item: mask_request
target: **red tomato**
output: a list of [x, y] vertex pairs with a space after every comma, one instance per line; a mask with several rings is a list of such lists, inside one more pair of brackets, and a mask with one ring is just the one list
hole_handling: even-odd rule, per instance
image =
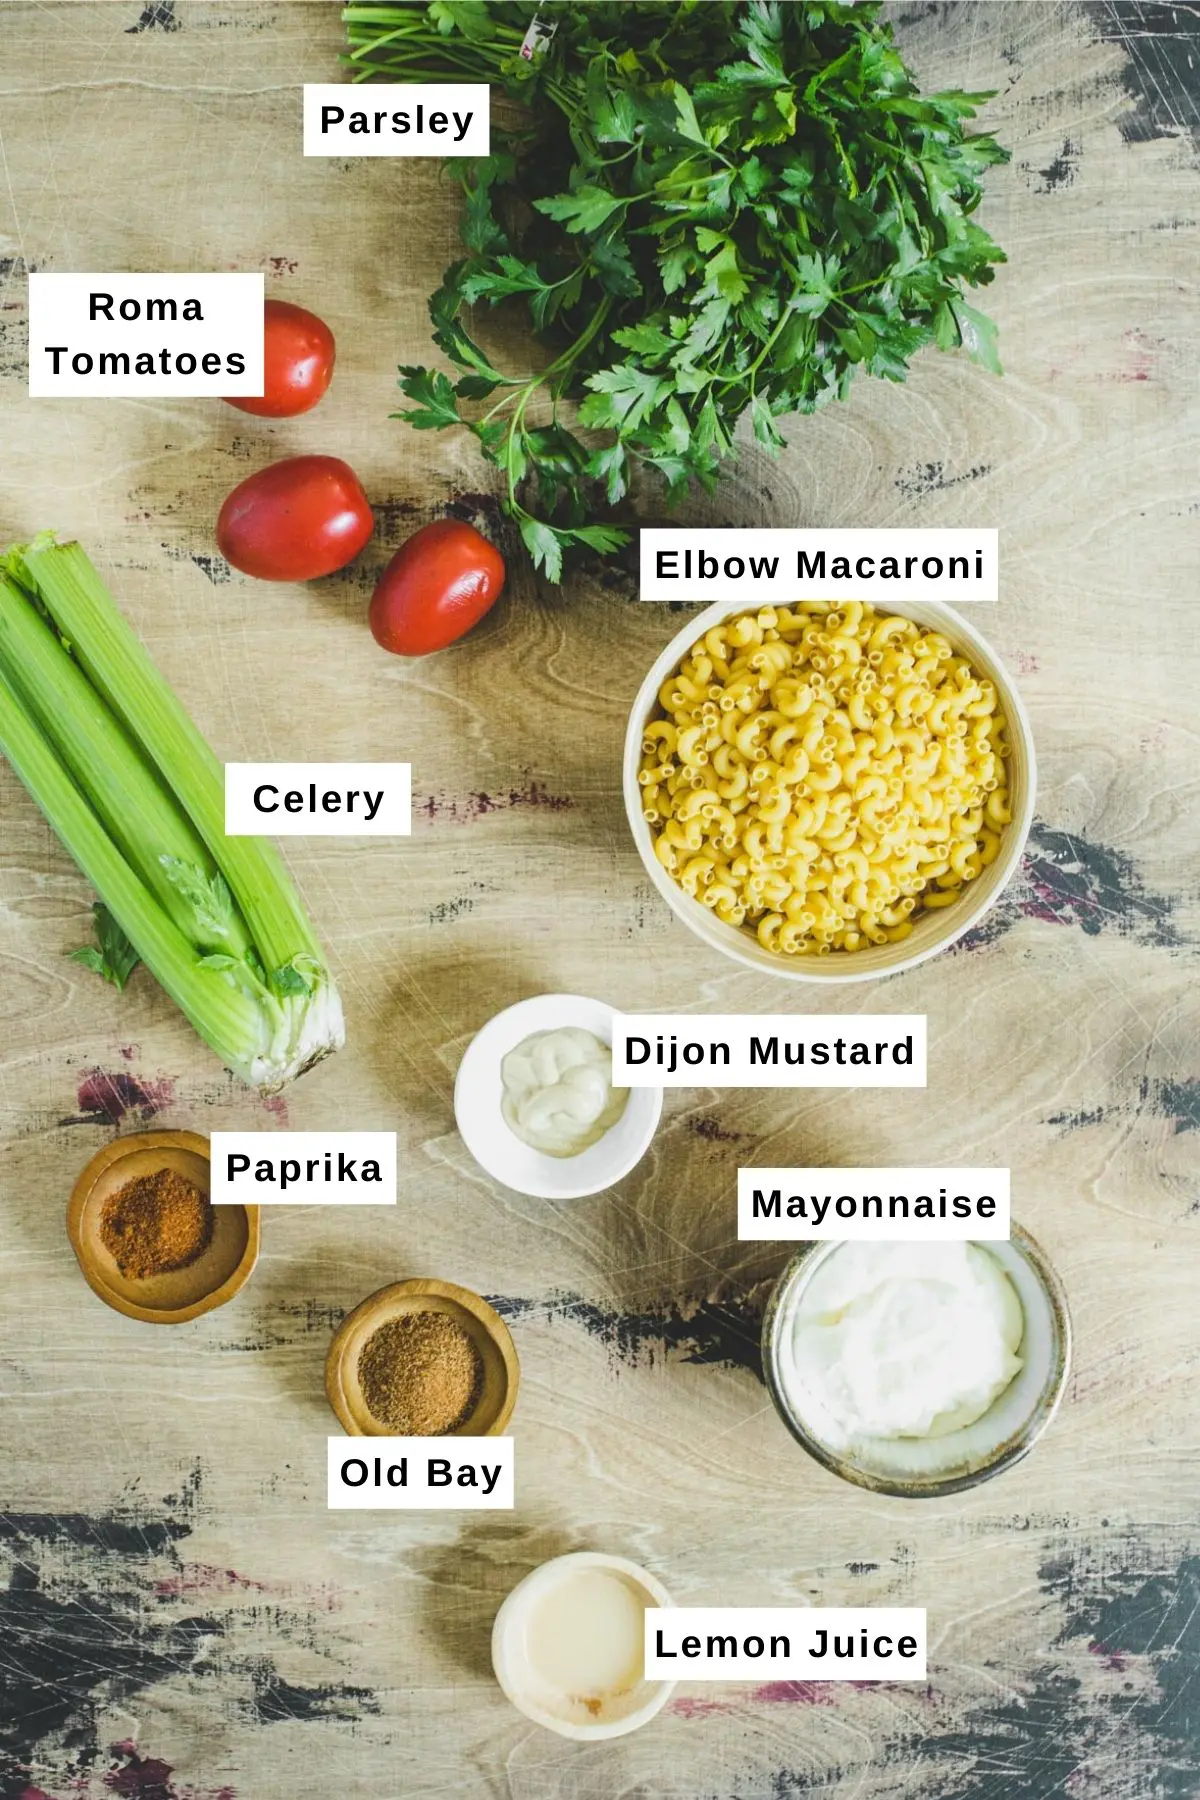
[[378, 644], [392, 653], [409, 656], [423, 655], [445, 647], [469, 631], [491, 607], [503, 588], [506, 572], [503, 557], [476, 529], [462, 522], [441, 519], [419, 529], [403, 545], [384, 570], [373, 593], [369, 611], [370, 628]]
[[351, 561], [369, 540], [375, 523], [364, 491], [348, 464], [334, 457], [309, 455], [289, 458], [267, 466], [238, 485], [224, 501], [217, 523], [217, 542], [222, 555], [241, 572], [266, 580], [305, 581], [332, 573]]
[[264, 393], [262, 397], [230, 397], [227, 403], [247, 413], [268, 417], [289, 417], [304, 413], [316, 405], [330, 386], [335, 358], [335, 340], [330, 330], [317, 315], [286, 301], [266, 299], [264, 313]]

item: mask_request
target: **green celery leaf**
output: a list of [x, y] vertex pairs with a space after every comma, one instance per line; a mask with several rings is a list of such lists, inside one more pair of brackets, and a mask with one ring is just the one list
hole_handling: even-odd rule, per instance
[[666, 404], [666, 425], [661, 434], [662, 445], [670, 452], [680, 454], [688, 448], [692, 435], [690, 423], [684, 410], [675, 397], [671, 395]]
[[238, 991], [260, 1003], [265, 997], [264, 985], [256, 972], [246, 961], [221, 953], [210, 953], [198, 959], [199, 966], [218, 972]]
[[158, 859], [171, 885], [182, 897], [193, 911], [198, 938], [204, 943], [218, 942], [228, 937], [234, 911], [232, 895], [222, 875], [218, 872], [210, 878], [200, 869], [173, 856], [163, 855]]
[[127, 937], [102, 901], [93, 903], [93, 924], [98, 946], [84, 946], [67, 953], [69, 959], [78, 962], [107, 981], [119, 991], [123, 991], [130, 976], [139, 964], [140, 958]]
[[272, 972], [271, 985], [275, 992], [282, 996], [298, 994], [312, 994], [323, 971], [315, 958], [301, 953]]
[[482, 255], [507, 246], [507, 234], [493, 212], [492, 189], [494, 185], [505, 184], [514, 179], [516, 164], [511, 154], [499, 153], [486, 158], [473, 159], [466, 166], [464, 185], [467, 202], [460, 230], [463, 243], [472, 252]]

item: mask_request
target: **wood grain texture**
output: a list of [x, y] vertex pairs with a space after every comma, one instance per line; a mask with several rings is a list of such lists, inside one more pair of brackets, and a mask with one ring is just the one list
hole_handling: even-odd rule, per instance
[[[773, 1010], [777, 988], [699, 949], [643, 881], [619, 800], [619, 753], [629, 698], [678, 618], [593, 578], [545, 592], [517, 565], [507, 598], [454, 653], [411, 666], [380, 655], [364, 627], [365, 597], [392, 547], [421, 520], [477, 507], [487, 478], [466, 444], [390, 423], [395, 364], [427, 353], [426, 297], [457, 250], [453, 189], [434, 164], [301, 158], [298, 83], [337, 78], [338, 10], [325, 2], [9, 0], [0, 23], [0, 527], [6, 539], [52, 525], [83, 539], [212, 743], [225, 758], [412, 759], [417, 809], [410, 841], [296, 840], [287, 853], [345, 991], [350, 1047], [266, 1108], [224, 1074], [144, 976], [121, 998], [63, 958], [85, 933], [90, 894], [9, 772], [0, 768], [0, 1268], [4, 1473], [0, 1488], [0, 1791], [6, 1800], [266, 1800], [433, 1800], [793, 1800], [1191, 1800], [1200, 1789], [1200, 1529], [1195, 1428], [1200, 782], [1196, 600], [1200, 7], [1053, 0], [896, 6], [900, 42], [925, 84], [998, 89], [988, 119], [1015, 156], [990, 182], [985, 219], [1011, 256], [988, 300], [1001, 325], [1004, 380], [928, 353], [906, 387], [861, 384], [848, 404], [796, 425], [778, 463], [748, 447], [735, 478], [684, 517], [785, 524], [998, 524], [1003, 598], [985, 627], [1021, 678], [1040, 750], [1040, 812], [1021, 882], [973, 945], [832, 1007], [929, 1014], [927, 1092], [672, 1092], [652, 1154], [612, 1193], [561, 1207], [501, 1191], [471, 1163], [453, 1127], [452, 1076], [469, 1037], [496, 1010], [536, 990], [581, 988], [627, 1008]], [[848, 1489], [806, 1461], [773, 1414], [757, 1373], [756, 1315], [782, 1250], [735, 1240], [734, 1171], [748, 1163], [1010, 1163], [1016, 1214], [1056, 1261], [1071, 1299], [1078, 1346], [1069, 1404], [1031, 1459], [998, 1481], [946, 1503], [902, 1504]], [[930, 1610], [928, 1686], [684, 1688], [652, 1729], [596, 1748], [564, 1743], [521, 1722], [490, 1679], [489, 1624], [504, 1593], [538, 1560], [583, 1545], [641, 1559], [687, 1604], [920, 1603]], [[62, 1219], [76, 1172], [113, 1129], [151, 1120], [176, 1128], [396, 1129], [402, 1179], [397, 1210], [271, 1209], [256, 1276], [231, 1307], [167, 1332], [117, 1317], [86, 1291]], [[517, 1510], [509, 1516], [326, 1513], [322, 1358], [341, 1315], [384, 1281], [428, 1274], [493, 1295], [521, 1354]], [[268, 425], [206, 401], [30, 402], [24, 394], [26, 270], [254, 268], [330, 321], [340, 345], [336, 384], [316, 414]], [[379, 534], [354, 570], [305, 588], [255, 584], [227, 570], [211, 537], [223, 493], [261, 462], [305, 449], [348, 457], [379, 507]]]

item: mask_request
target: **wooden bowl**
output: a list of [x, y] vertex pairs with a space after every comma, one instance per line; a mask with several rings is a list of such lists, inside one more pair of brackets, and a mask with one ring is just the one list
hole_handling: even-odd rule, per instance
[[484, 1374], [479, 1402], [450, 1436], [485, 1436], [502, 1434], [515, 1406], [519, 1382], [519, 1363], [508, 1328], [492, 1307], [474, 1292], [443, 1280], [406, 1280], [385, 1286], [365, 1299], [345, 1317], [333, 1338], [326, 1359], [325, 1382], [327, 1397], [340, 1423], [349, 1435], [396, 1435], [370, 1413], [358, 1379], [358, 1361], [364, 1345], [378, 1328], [404, 1314], [427, 1312], [449, 1313], [468, 1335], [482, 1359]]
[[85, 1278], [95, 1293], [116, 1311], [155, 1325], [188, 1321], [229, 1301], [247, 1281], [256, 1263], [260, 1246], [260, 1209], [255, 1205], [225, 1204], [214, 1207], [214, 1228], [210, 1245], [194, 1262], [180, 1269], [140, 1279], [125, 1277], [100, 1237], [101, 1214], [107, 1197], [131, 1181], [164, 1168], [174, 1169], [208, 1196], [210, 1189], [210, 1156], [208, 1139], [194, 1132], [165, 1130], [138, 1133], [116, 1139], [97, 1153], [85, 1167], [72, 1190], [67, 1212], [68, 1236]]

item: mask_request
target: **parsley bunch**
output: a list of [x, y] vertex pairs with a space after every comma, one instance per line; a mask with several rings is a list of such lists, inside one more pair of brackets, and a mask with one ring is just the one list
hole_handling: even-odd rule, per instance
[[[984, 169], [1008, 157], [992, 136], [965, 131], [986, 93], [920, 94], [872, 0], [856, 6], [825, 0], [541, 0], [414, 0], [412, 4], [345, 9], [357, 77], [487, 79], [520, 103], [514, 128], [493, 131], [493, 155], [454, 163], [465, 193], [464, 250], [430, 303], [434, 339], [460, 375], [405, 364], [399, 386], [414, 405], [398, 415], [420, 430], [465, 425], [506, 478], [505, 502], [536, 565], [558, 581], [564, 552], [582, 546], [607, 553], [628, 539], [617, 526], [590, 522], [604, 503], [620, 503], [637, 464], [659, 471], [673, 500], [695, 481], [711, 492], [743, 414], [766, 449], [783, 446], [778, 420], [845, 396], [857, 370], [903, 382], [912, 355], [926, 344], [958, 348], [999, 373], [994, 324], [962, 298], [965, 286], [986, 284], [1004, 253], [974, 220]], [[468, 330], [472, 308], [518, 300], [549, 358], [538, 372], [498, 369]], [[534, 15], [555, 34], [530, 61], [519, 50]]]

